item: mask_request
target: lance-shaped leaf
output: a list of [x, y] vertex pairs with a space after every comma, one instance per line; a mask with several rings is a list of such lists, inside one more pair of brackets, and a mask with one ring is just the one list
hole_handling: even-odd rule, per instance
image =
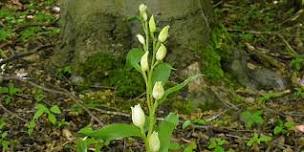
[[182, 89], [183, 88], [189, 83], [193, 81], [202, 76], [202, 74], [199, 74], [189, 77], [181, 83], [176, 85], [175, 86], [170, 88], [165, 91], [165, 94], [164, 97], [159, 101], [160, 105], [163, 101], [164, 102], [168, 95], [169, 95]]
[[175, 113], [171, 113], [160, 123], [159, 128], [159, 132], [160, 146], [160, 152], [168, 152], [169, 149], [171, 144], [171, 137], [173, 132], [177, 125], [178, 125], [179, 121], [178, 115], [174, 114]]
[[108, 125], [100, 129], [96, 130], [94, 130], [90, 128], [84, 128], [79, 131], [79, 133], [89, 137], [91, 137], [105, 141], [105, 143], [108, 143], [113, 140], [116, 140], [128, 137], [141, 137], [141, 133], [139, 128], [133, 125], [125, 124], [110, 124], [112, 125]]

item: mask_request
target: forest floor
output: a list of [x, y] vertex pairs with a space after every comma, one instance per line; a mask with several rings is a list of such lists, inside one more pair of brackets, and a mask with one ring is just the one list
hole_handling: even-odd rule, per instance
[[[99, 128], [112, 122], [131, 122], [130, 111], [117, 105], [117, 100], [121, 100], [115, 93], [115, 88], [110, 87], [94, 88], [99, 90], [98, 95], [94, 95], [92, 102], [85, 101], [86, 97], [90, 97], [90, 91], [78, 92], [75, 86], [70, 82], [69, 77], [72, 71], [69, 67], [53, 70], [46, 69], [49, 59], [53, 52], [60, 44], [60, 8], [55, 0], [37, 0], [33, 1], [21, 0], [8, 0], [0, 3], [0, 140], [0, 151], [52, 152], [61, 151], [75, 151], [77, 143], [84, 138], [77, 132], [90, 124], [92, 128]], [[303, 22], [304, 14], [302, 10], [290, 7], [282, 7], [281, 1], [267, 2], [258, 2], [250, 3], [243, 1], [220, 1], [214, 4], [216, 17], [225, 30], [227, 35], [234, 43], [237, 48], [245, 50], [252, 56], [248, 64], [251, 69], [260, 66], [267, 66], [274, 70], [283, 73], [287, 80], [288, 86], [283, 90], [248, 90], [241, 87], [235, 87], [233, 91], [240, 102], [232, 103], [234, 108], [221, 107], [214, 110], [201, 111], [197, 110], [186, 114], [180, 113], [181, 122], [174, 134], [175, 141], [181, 144], [186, 145], [189, 151], [241, 152], [250, 151], [265, 151], [304, 152], [304, 55], [304, 29]], [[105, 146], [101, 151], [143, 151], [141, 142], [135, 139], [128, 139], [112, 142], [109, 146]], [[144, 100], [140, 97], [129, 100]]]

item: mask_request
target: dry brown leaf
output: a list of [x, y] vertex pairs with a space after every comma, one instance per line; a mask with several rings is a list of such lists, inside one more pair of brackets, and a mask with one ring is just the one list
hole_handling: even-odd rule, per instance
[[301, 132], [304, 133], [304, 125], [300, 125], [296, 126], [296, 129]]

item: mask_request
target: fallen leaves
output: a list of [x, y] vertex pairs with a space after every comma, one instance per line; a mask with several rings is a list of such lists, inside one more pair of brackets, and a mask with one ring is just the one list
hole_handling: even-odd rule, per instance
[[296, 125], [296, 130], [300, 132], [304, 133], [304, 125], [298, 125], [297, 127]]

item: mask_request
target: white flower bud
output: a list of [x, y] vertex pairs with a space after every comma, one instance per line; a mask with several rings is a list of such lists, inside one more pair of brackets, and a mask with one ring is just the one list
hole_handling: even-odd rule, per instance
[[149, 68], [148, 60], [148, 56], [149, 52], [147, 50], [145, 53], [141, 58], [140, 64], [141, 66], [141, 70], [144, 72], [148, 70]]
[[165, 92], [163, 86], [162, 87], [162, 82], [161, 81], [157, 81], [154, 86], [153, 88], [152, 95], [155, 100], [157, 100], [161, 99], [164, 95]]
[[146, 9], [147, 11], [147, 6], [143, 4], [142, 3], [139, 7], [140, 16], [146, 21], [148, 17], [147, 16]]
[[160, 33], [158, 38], [159, 42], [165, 42], [167, 40], [168, 36], [168, 34], [170, 26], [168, 25], [162, 29]]
[[141, 13], [146, 12], [147, 8], [148, 7], [144, 4], [140, 4], [139, 7], [139, 12]]
[[156, 24], [154, 18], [154, 16], [152, 15], [149, 21], [149, 28], [151, 33], [154, 33], [156, 30]]
[[144, 112], [141, 107], [139, 103], [138, 105], [136, 105], [133, 107], [131, 107], [132, 115], [132, 120], [134, 125], [140, 128], [143, 128], [145, 123], [145, 116]]
[[158, 132], [153, 131], [153, 132], [149, 138], [148, 140], [149, 144], [149, 147], [152, 152], [158, 152], [160, 148], [160, 141], [158, 136]]
[[137, 34], [136, 36], [139, 42], [143, 45], [145, 45], [145, 39], [141, 34]]
[[162, 43], [158, 50], [156, 54], [156, 59], [159, 61], [163, 60], [165, 57], [167, 53], [167, 49]]

